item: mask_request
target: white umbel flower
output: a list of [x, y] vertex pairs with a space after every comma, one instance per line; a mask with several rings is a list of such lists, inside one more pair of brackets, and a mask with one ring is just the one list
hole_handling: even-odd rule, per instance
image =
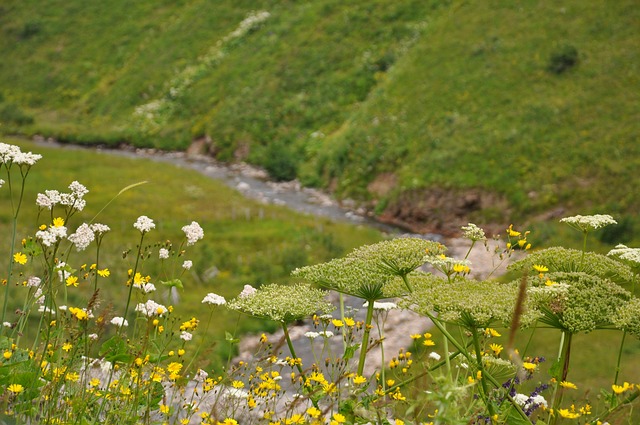
[[146, 233], [155, 228], [155, 224], [154, 224], [153, 220], [146, 216], [140, 216], [136, 221], [133, 226], [137, 229], [143, 233]]
[[204, 237], [204, 232], [200, 225], [196, 222], [192, 220], [192, 223], [181, 228], [185, 233], [187, 240], [187, 245], [190, 246], [196, 243], [196, 242]]

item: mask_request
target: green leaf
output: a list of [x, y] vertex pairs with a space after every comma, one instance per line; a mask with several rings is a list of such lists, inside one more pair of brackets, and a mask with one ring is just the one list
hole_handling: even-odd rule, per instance
[[26, 240], [24, 244], [23, 251], [26, 254], [35, 257], [41, 254], [42, 254], [42, 250], [39, 244], [38, 244], [33, 240]]
[[232, 334], [227, 331], [225, 331], [225, 340], [230, 343], [232, 344], [236, 344], [240, 342], [240, 340], [235, 338], [234, 337]]
[[181, 280], [176, 278], [168, 281], [160, 281], [161, 284], [170, 287], [175, 287], [180, 289], [184, 289], [184, 287], [181, 281]]
[[130, 354], [127, 345], [123, 339], [116, 335], [111, 338], [103, 343], [99, 351], [99, 355], [104, 357], [104, 359], [112, 363], [119, 362], [123, 362], [127, 363], [133, 360], [133, 355]]

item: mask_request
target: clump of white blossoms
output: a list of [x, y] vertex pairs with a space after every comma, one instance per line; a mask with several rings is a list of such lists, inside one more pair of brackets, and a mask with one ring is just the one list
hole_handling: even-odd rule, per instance
[[128, 326], [128, 321], [125, 319], [121, 317], [115, 317], [109, 322], [117, 327]]
[[95, 223], [90, 225], [91, 230], [97, 235], [102, 235], [107, 232], [110, 231], [110, 227], [107, 225], [99, 223]]
[[617, 220], [616, 222], [611, 215], [595, 214], [597, 215], [588, 215], [586, 216], [578, 215], [570, 217], [561, 218], [560, 222], [565, 223], [578, 230], [583, 232], [587, 232], [591, 230], [595, 230], [612, 224], [617, 224]]
[[56, 205], [60, 205], [74, 209], [78, 211], [82, 211], [86, 205], [86, 202], [83, 198], [88, 192], [85, 186], [76, 181], [74, 181], [69, 185], [70, 193], [62, 193], [56, 190], [45, 190], [45, 193], [38, 193], [36, 201], [36, 205], [41, 208], [45, 208], [52, 210]]
[[468, 225], [461, 228], [463, 232], [463, 237], [470, 240], [475, 242], [478, 241], [486, 240], [485, 232], [480, 228], [476, 225], [472, 223], [468, 223]]
[[156, 291], [156, 289], [155, 285], [151, 283], [140, 282], [137, 282], [133, 283], [133, 287], [142, 290], [140, 291], [146, 294], [151, 292]]
[[5, 181], [2, 179], [0, 179], [0, 188], [4, 185]]
[[257, 292], [257, 289], [251, 286], [252, 285], [245, 284], [241, 293], [237, 296], [240, 298], [245, 298], [249, 297]]
[[190, 341], [192, 338], [192, 334], [186, 331], [182, 331], [179, 337], [185, 341]]
[[202, 301], [202, 303], [203, 303], [211, 305], [222, 305], [226, 304], [226, 302], [225, 298], [221, 296], [214, 293], [208, 293]]
[[143, 314], [148, 317], [157, 316], [161, 316], [169, 310], [164, 306], [159, 304], [152, 300], [149, 300], [145, 303], [140, 303], [136, 306], [135, 311]]
[[616, 257], [627, 262], [632, 263], [637, 266], [640, 265], [640, 248], [630, 248], [623, 244], [619, 244], [607, 254], [607, 256]]
[[186, 270], [192, 269], [191, 268], [193, 264], [191, 260], [185, 260], [183, 263], [182, 268]]
[[146, 216], [140, 216], [136, 221], [133, 226], [133, 227], [137, 229], [142, 233], [146, 233], [155, 228], [155, 224], [152, 219]]
[[[382, 302], [374, 301], [373, 308], [374, 310], [387, 311], [398, 308], [397, 304], [393, 302]], [[363, 305], [364, 308], [368, 307], [369, 303], [370, 302], [365, 302]]]
[[29, 167], [35, 164], [42, 156], [38, 154], [34, 154], [30, 152], [22, 152], [19, 146], [11, 145], [4, 143], [0, 143], [0, 164], [5, 164], [8, 166], [15, 164], [19, 166], [25, 166]]
[[169, 250], [165, 248], [161, 248], [159, 251], [159, 259], [168, 259], [169, 257]]
[[194, 221], [189, 225], [183, 226], [182, 229], [184, 232], [187, 239], [187, 245], [190, 246], [195, 244], [198, 240], [203, 239], [204, 235], [204, 231], [198, 223]]
[[68, 240], [72, 242], [75, 246], [78, 251], [82, 251], [86, 249], [95, 238], [94, 232], [88, 224], [84, 223], [79, 226], [75, 233], [68, 236]]

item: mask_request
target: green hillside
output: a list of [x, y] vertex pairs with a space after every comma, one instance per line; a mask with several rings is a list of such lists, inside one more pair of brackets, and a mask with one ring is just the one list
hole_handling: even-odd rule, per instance
[[182, 151], [198, 139], [209, 154], [225, 161], [245, 160], [265, 167], [276, 180], [299, 177], [304, 184], [328, 188], [343, 198], [354, 198], [388, 220], [408, 224], [417, 230], [446, 232], [469, 219], [501, 225], [512, 220], [547, 218], [561, 207], [564, 213], [605, 213], [632, 217], [638, 207], [640, 151], [639, 12], [636, 2], [554, 1], [488, 2], [412, 1], [218, 1], [188, 0], [127, 2], [120, 0], [102, 2], [7, 0], [0, 7], [0, 120], [3, 133], [40, 134], [75, 143], [128, 144]]

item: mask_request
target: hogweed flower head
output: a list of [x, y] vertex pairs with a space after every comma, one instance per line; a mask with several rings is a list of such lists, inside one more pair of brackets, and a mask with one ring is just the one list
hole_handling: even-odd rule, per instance
[[597, 214], [595, 215], [589, 215], [585, 216], [579, 215], [563, 218], [559, 221], [562, 223], [566, 223], [572, 227], [582, 232], [586, 232], [604, 227], [613, 224], [617, 224], [617, 221], [614, 220], [612, 216], [608, 215]]
[[227, 305], [230, 309], [242, 312], [256, 317], [268, 319], [279, 322], [290, 322], [311, 316], [317, 312], [326, 313], [332, 312], [334, 308], [329, 302], [325, 300], [326, 292], [320, 289], [314, 288], [307, 284], [299, 283], [288, 286], [273, 283], [259, 288], [252, 295], [244, 297], [238, 297], [230, 301]]
[[292, 275], [318, 284], [326, 288], [342, 293], [355, 296], [366, 300], [373, 301], [384, 298], [391, 298], [403, 294], [406, 290], [401, 278], [383, 271], [379, 266], [378, 262], [356, 256], [335, 259], [325, 263], [299, 268], [293, 271]]
[[463, 237], [470, 240], [474, 242], [486, 240], [485, 232], [480, 228], [476, 225], [472, 223], [468, 223], [468, 225], [461, 228], [463, 232]]
[[610, 250], [607, 256], [617, 258], [634, 269], [640, 268], [640, 248], [630, 248], [622, 244], [618, 244], [614, 249]]
[[443, 245], [439, 243], [418, 238], [406, 237], [398, 238], [369, 245], [358, 248], [351, 252], [347, 257], [361, 259], [367, 266], [380, 271], [380, 272], [396, 276], [405, 276], [419, 267], [424, 264], [424, 258], [425, 252], [435, 255], [443, 253], [447, 250]]
[[[411, 281], [415, 287], [414, 292], [401, 302], [401, 306], [411, 309], [421, 314], [437, 312], [440, 319], [447, 321], [456, 322], [468, 328], [477, 328], [486, 327], [494, 322], [511, 323], [514, 308], [519, 292], [518, 282], [503, 284], [492, 281], [479, 281], [471, 280], [460, 277], [452, 281], [427, 274], [418, 275], [414, 274]], [[519, 318], [523, 326], [529, 325], [539, 317], [540, 313], [525, 302], [524, 314]]]

